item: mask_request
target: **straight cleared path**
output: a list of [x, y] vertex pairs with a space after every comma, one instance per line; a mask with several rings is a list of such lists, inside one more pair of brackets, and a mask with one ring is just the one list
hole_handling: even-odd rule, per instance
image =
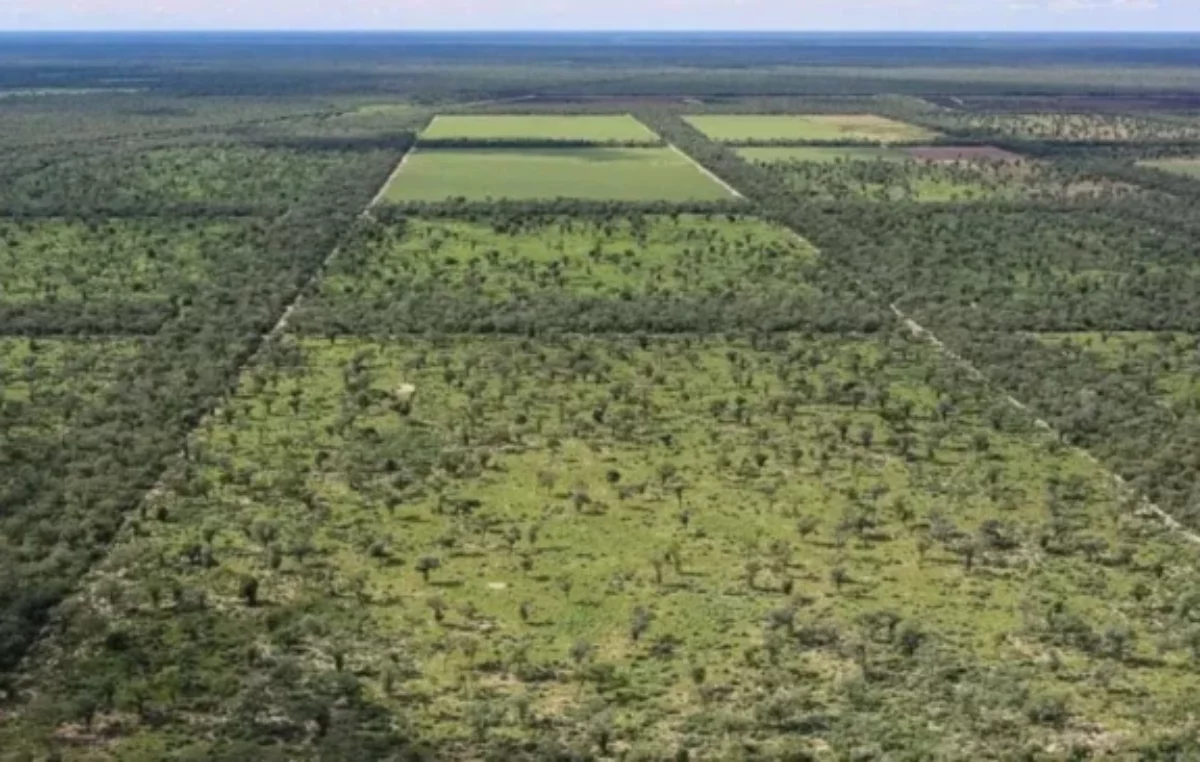
[[743, 200], [746, 198], [741, 192], [685, 152], [678, 148], [675, 144], [668, 142], [667, 144], [670, 149], [685, 159], [709, 178], [721, 186], [735, 198]]
[[[1134, 489], [1122, 476], [1105, 465], [1088, 450], [1078, 446], [1071, 447], [1110, 476], [1120, 489], [1136, 499], [1142, 511], [1155, 517], [1188, 541], [1200, 545], [1200, 536], [1186, 528], [1180, 521]], [[893, 303], [888, 305], [893, 313], [913, 335], [931, 344], [976, 379], [994, 387], [989, 378], [972, 363], [950, 348], [933, 333], [909, 316]], [[1010, 405], [1032, 418], [1035, 425], [1060, 441], [1063, 439], [1061, 433], [1045, 420], [1041, 418], [1026, 404], [1006, 392], [1001, 391]]]

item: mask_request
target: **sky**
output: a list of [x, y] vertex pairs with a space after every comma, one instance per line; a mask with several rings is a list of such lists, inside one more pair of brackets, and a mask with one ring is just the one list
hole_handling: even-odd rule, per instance
[[1200, 0], [0, 0], [0, 30], [321, 30], [635, 30], [718, 30], [965, 31], [986, 30], [1029, 31], [1200, 31]]

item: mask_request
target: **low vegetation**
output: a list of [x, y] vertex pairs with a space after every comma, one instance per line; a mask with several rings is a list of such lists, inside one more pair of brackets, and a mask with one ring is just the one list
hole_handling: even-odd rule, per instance
[[715, 141], [738, 144], [799, 142], [804, 143], [850, 143], [883, 144], [927, 141], [937, 136], [934, 132], [925, 128], [870, 114], [714, 115], [692, 115], [685, 117], [690, 124]]
[[492, 148], [416, 149], [390, 184], [386, 198], [391, 202], [506, 199], [543, 199], [570, 198], [603, 200], [664, 201], [722, 200], [732, 198], [731, 194], [696, 168], [687, 158], [668, 148], [552, 147], [548, 148]]

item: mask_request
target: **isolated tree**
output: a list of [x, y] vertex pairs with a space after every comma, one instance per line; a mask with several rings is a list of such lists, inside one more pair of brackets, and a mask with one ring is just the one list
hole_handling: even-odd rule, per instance
[[631, 639], [636, 643], [647, 632], [654, 618], [653, 613], [643, 607], [639, 606], [633, 612], [630, 628]]
[[242, 578], [240, 589], [240, 596], [245, 599], [247, 605], [251, 607], [256, 607], [258, 603], [259, 582], [255, 576], [247, 575]]
[[439, 558], [432, 556], [424, 556], [417, 560], [415, 568], [422, 576], [424, 581], [428, 584], [430, 577], [430, 573], [435, 570], [441, 568], [441, 562]]

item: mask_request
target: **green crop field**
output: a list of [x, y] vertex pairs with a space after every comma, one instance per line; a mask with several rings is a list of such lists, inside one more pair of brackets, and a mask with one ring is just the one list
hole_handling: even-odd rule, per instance
[[730, 199], [731, 194], [704, 174], [681, 155], [667, 148], [626, 148], [590, 147], [566, 149], [418, 149], [412, 153], [402, 171], [396, 176], [387, 190], [386, 199], [393, 202], [420, 201], [439, 201], [459, 197], [474, 200], [497, 199], [537, 199], [570, 198], [608, 200], [673, 201]]
[[911, 156], [902, 149], [896, 148], [865, 146], [762, 146], [758, 147], [739, 147], [736, 152], [746, 160], [766, 164], [785, 162], [816, 162], [869, 161], [876, 160], [905, 162], [913, 160]]
[[422, 138], [433, 139], [494, 140], [510, 139], [525, 140], [577, 140], [602, 142], [609, 141], [657, 143], [661, 139], [630, 115], [498, 115], [438, 115], [422, 134]]
[[686, 117], [687, 121], [711, 139], [723, 142], [753, 141], [848, 142], [889, 143], [926, 141], [936, 137], [936, 133], [924, 128], [869, 114], [824, 114], [798, 115], [692, 115]]

